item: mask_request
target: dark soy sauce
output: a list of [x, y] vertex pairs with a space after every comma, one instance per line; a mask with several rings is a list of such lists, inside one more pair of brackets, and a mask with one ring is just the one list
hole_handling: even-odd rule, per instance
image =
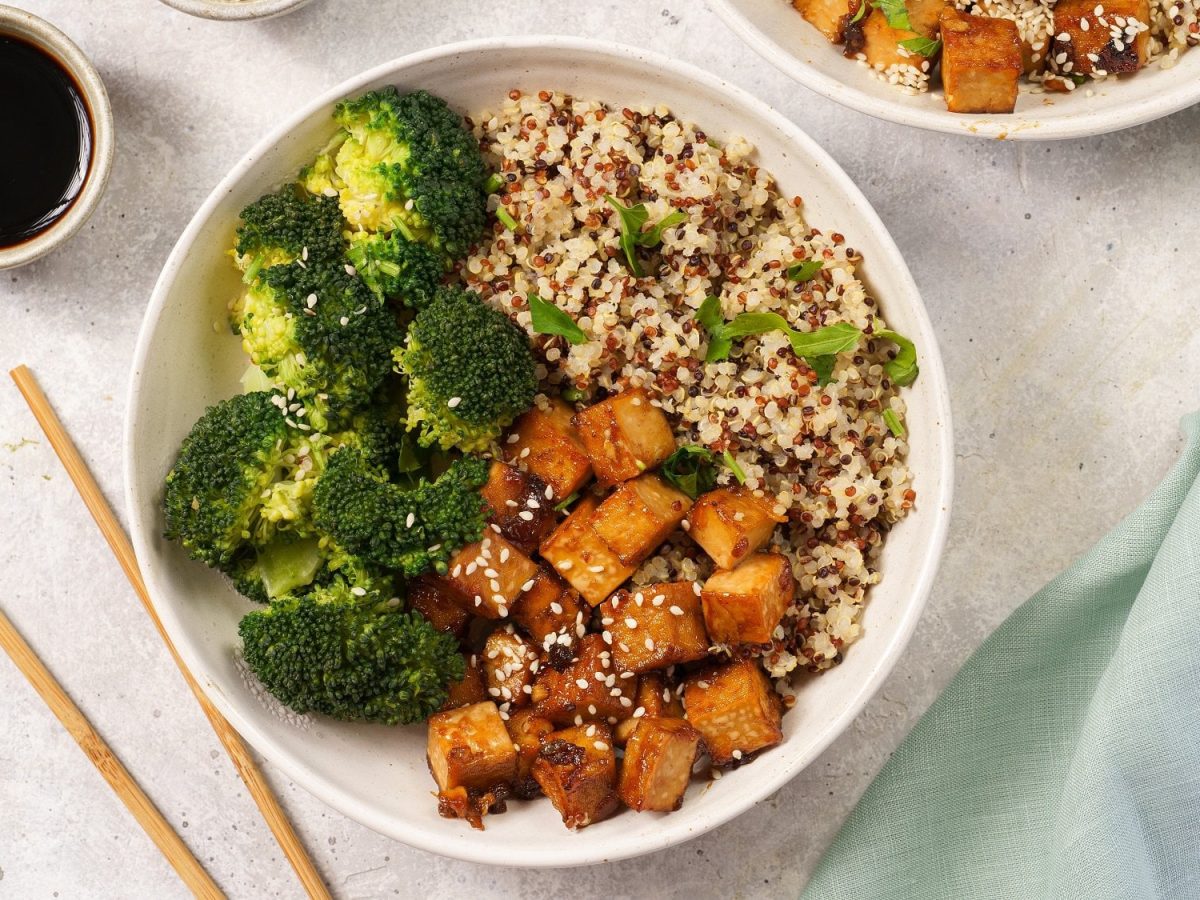
[[92, 131], [88, 110], [79, 88], [65, 68], [40, 48], [10, 35], [0, 34], [0, 247], [13, 246], [39, 234], [64, 215], [84, 185], [92, 154]]

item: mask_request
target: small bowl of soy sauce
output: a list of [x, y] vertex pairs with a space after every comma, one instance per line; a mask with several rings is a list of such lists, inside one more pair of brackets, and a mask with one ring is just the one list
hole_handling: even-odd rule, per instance
[[0, 6], [0, 270], [30, 263], [63, 244], [80, 229], [97, 206], [107, 183], [113, 156], [113, 123], [108, 97], [98, 73], [79, 48], [62, 32], [36, 16], [7, 6]]

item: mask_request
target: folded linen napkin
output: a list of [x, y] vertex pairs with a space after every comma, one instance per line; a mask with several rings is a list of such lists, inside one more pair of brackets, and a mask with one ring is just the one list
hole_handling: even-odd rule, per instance
[[804, 895], [809, 898], [1005, 898], [1088, 898], [1200, 898], [1200, 483], [1200, 413], [1183, 420], [1188, 445], [1157, 491], [1078, 562], [1014, 612], [978, 649], [881, 771], [822, 860]]

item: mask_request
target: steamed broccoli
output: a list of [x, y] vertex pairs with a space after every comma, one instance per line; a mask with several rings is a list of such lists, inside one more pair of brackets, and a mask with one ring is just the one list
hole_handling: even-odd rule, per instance
[[445, 272], [445, 259], [426, 245], [410, 241], [397, 231], [389, 235], [358, 232], [352, 236], [347, 254], [358, 274], [376, 294], [386, 299], [395, 300], [412, 309], [421, 309], [431, 301]]
[[402, 335], [392, 312], [363, 282], [347, 273], [341, 261], [312, 264], [306, 267], [287, 265], [265, 269], [231, 309], [231, 319], [243, 336], [243, 346], [253, 362], [275, 383], [294, 394], [308, 420], [300, 421], [301, 409], [291, 410], [297, 428], [323, 430], [341, 424], [347, 416], [366, 405], [390, 371], [390, 352]]
[[501, 312], [484, 304], [475, 294], [456, 288], [441, 288], [432, 304], [419, 312], [410, 327], [405, 346], [396, 349], [394, 355], [399, 371], [409, 377], [407, 422], [410, 429], [420, 428], [420, 444], [472, 451], [486, 449], [513, 420], [532, 405], [536, 390], [535, 364], [526, 334]]
[[486, 219], [486, 166], [476, 141], [444, 101], [422, 90], [403, 95], [390, 86], [337, 104], [333, 118], [343, 129], [318, 160], [301, 172], [301, 184], [317, 195], [338, 194], [343, 214], [353, 228], [374, 232], [399, 231], [407, 239], [426, 243], [452, 258], [462, 257], [482, 234]]
[[338, 544], [369, 563], [413, 577], [431, 569], [445, 573], [449, 557], [461, 547], [479, 539], [485, 526], [485, 505], [479, 490], [487, 481], [488, 463], [477, 457], [460, 458], [432, 482], [420, 477], [412, 487], [391, 482], [384, 471], [370, 464], [359, 449], [345, 448], [333, 454], [325, 471], [316, 486], [313, 510], [316, 524]]
[[445, 700], [447, 683], [464, 677], [464, 664], [453, 637], [438, 631], [417, 612], [400, 612], [386, 594], [337, 580], [301, 595], [281, 598], [263, 610], [251, 612], [239, 624], [246, 663], [264, 685], [287, 706], [300, 713], [313, 711], [346, 720], [368, 720], [390, 724], [419, 722], [437, 710]]
[[265, 195], [242, 210], [234, 252], [235, 261], [245, 274], [246, 283], [251, 283], [261, 270], [299, 260], [304, 264], [338, 259], [344, 251], [343, 220], [336, 198], [306, 196], [293, 186], [288, 186], [275, 193]]

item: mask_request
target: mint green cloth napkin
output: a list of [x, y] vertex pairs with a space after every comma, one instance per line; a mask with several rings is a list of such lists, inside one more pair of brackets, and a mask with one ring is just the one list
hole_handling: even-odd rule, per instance
[[1200, 898], [1200, 484], [1200, 414], [1184, 420], [1187, 449], [1160, 487], [1090, 552], [1011, 615], [975, 653], [882, 770], [819, 865], [804, 898], [956, 898], [1105, 900], [1109, 898]]

